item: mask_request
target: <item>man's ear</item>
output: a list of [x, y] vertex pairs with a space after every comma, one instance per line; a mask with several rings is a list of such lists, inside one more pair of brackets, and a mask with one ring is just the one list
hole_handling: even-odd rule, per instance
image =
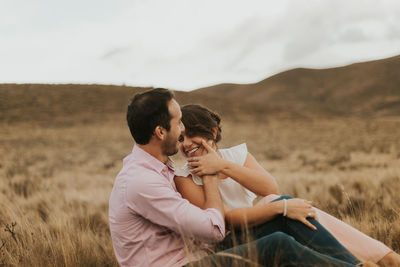
[[166, 137], [166, 131], [163, 127], [159, 126], [157, 126], [154, 131], [154, 135], [160, 140], [164, 140]]

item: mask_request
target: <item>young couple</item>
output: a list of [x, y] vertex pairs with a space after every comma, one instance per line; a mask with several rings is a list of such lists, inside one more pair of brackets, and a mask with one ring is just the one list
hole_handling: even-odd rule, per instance
[[[264, 266], [282, 265], [295, 266], [355, 266], [371, 260], [380, 264], [399, 264], [399, 256], [381, 243], [368, 237], [333, 217], [311, 206], [309, 201], [277, 195], [278, 191], [274, 178], [260, 166], [247, 150], [244, 144], [226, 149], [218, 149], [216, 143], [221, 139], [220, 118], [215, 113], [196, 105], [185, 106], [181, 109], [170, 91], [163, 89], [154, 89], [135, 96], [128, 108], [127, 119], [131, 133], [136, 143], [131, 153], [123, 161], [123, 166], [115, 181], [109, 204], [109, 216], [110, 230], [115, 254], [120, 266], [224, 266], [236, 262], [246, 265], [249, 258]], [[175, 170], [170, 157], [178, 152], [178, 147], [189, 161], [183, 168]], [[251, 205], [256, 195], [265, 196], [256, 206]], [[210, 253], [210, 243], [219, 243], [213, 246], [217, 253]], [[244, 239], [243, 226], [247, 226]], [[188, 244], [191, 240], [194, 246]]]

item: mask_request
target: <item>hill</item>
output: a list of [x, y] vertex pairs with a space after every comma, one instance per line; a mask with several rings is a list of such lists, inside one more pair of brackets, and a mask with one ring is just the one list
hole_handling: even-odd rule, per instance
[[133, 94], [148, 88], [102, 85], [52, 84], [0, 84], [0, 122], [5, 122], [9, 123], [33, 121], [43, 123], [59, 124], [63, 125], [67, 123], [99, 121], [107, 119], [111, 116], [125, 112], [128, 103]]
[[[116, 118], [123, 119], [128, 105], [134, 94], [150, 89], [151, 88], [90, 84], [86, 85], [74, 84], [0, 84], [0, 123], [6, 123], [11, 124], [23, 122], [34, 122], [42, 125], [61, 126], [65, 126], [77, 123], [84, 123], [99, 122]], [[224, 105], [222, 110], [217, 104], [220, 99], [207, 94], [199, 96], [195, 95], [190, 92], [184, 92], [176, 91], [175, 94], [180, 104], [195, 103], [203, 104], [215, 109], [223, 115], [229, 116], [233, 116], [229, 105]]]
[[[308, 117], [320, 116], [325, 117], [357, 116], [366, 117], [400, 116], [400, 56], [390, 58], [354, 64], [342, 67], [326, 69], [311, 69], [299, 68], [280, 73], [254, 84], [222, 84], [200, 89], [190, 92], [175, 92], [180, 104], [197, 103], [205, 105], [232, 119], [251, 119], [259, 116]], [[64, 125], [69, 123], [99, 121], [112, 118], [116, 116], [123, 117], [130, 99], [136, 93], [150, 88], [106, 85], [48, 84], [0, 84], [0, 122], [11, 123], [26, 121]]]
[[365, 116], [369, 117], [392, 116], [400, 115], [400, 56], [385, 59], [348, 65], [343, 67], [324, 69], [314, 69], [298, 68], [283, 72], [253, 84], [222, 84], [196, 90], [192, 94], [201, 95], [207, 95], [211, 98], [229, 99], [229, 102], [242, 102], [234, 104], [241, 108], [249, 107], [259, 112], [289, 112], [295, 114], [314, 114], [340, 116]]

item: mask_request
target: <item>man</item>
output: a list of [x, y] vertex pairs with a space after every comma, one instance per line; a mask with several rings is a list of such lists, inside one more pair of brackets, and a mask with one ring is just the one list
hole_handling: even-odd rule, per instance
[[116, 258], [121, 266], [181, 266], [187, 263], [190, 259], [195, 260], [206, 254], [204, 253], [185, 255], [185, 244], [182, 236], [206, 241], [217, 242], [224, 238], [225, 232], [223, 205], [217, 187], [217, 178], [212, 176], [205, 177], [205, 184], [206, 205], [207, 209], [203, 210], [191, 204], [180, 196], [176, 189], [173, 180], [174, 176], [173, 161], [168, 157], [178, 152], [178, 142], [184, 127], [181, 121], [181, 111], [171, 92], [165, 89], [155, 89], [135, 96], [128, 108], [127, 119], [131, 133], [136, 143], [131, 154], [124, 159], [122, 169], [118, 175], [110, 198], [109, 209], [109, 218], [111, 234]]
[[[246, 262], [252, 249], [257, 254], [256, 261], [263, 265], [296, 263], [297, 266], [307, 266], [323, 262], [332, 266], [355, 266], [318, 253], [301, 245], [288, 235], [278, 232], [260, 238], [252, 242], [235, 247], [219, 253], [207, 256], [205, 242], [212, 243], [222, 241], [225, 236], [224, 211], [218, 188], [218, 178], [212, 175], [203, 177], [205, 200], [205, 210], [201, 209], [191, 204], [178, 193], [173, 180], [174, 176], [173, 161], [168, 157], [178, 152], [178, 144], [184, 127], [181, 121], [181, 111], [171, 92], [165, 89], [154, 89], [135, 96], [128, 108], [127, 119], [131, 133], [136, 143], [131, 153], [123, 161], [123, 166], [115, 181], [109, 203], [109, 217], [110, 229], [115, 255], [121, 266], [182, 266], [190, 262], [197, 266], [229, 265], [235, 260]], [[198, 246], [191, 246], [197, 242]]]

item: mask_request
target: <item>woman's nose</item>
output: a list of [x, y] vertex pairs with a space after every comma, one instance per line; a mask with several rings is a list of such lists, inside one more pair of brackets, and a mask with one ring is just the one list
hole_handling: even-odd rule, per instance
[[183, 143], [183, 147], [185, 148], [189, 148], [190, 147], [192, 143], [188, 138], [184, 137]]

